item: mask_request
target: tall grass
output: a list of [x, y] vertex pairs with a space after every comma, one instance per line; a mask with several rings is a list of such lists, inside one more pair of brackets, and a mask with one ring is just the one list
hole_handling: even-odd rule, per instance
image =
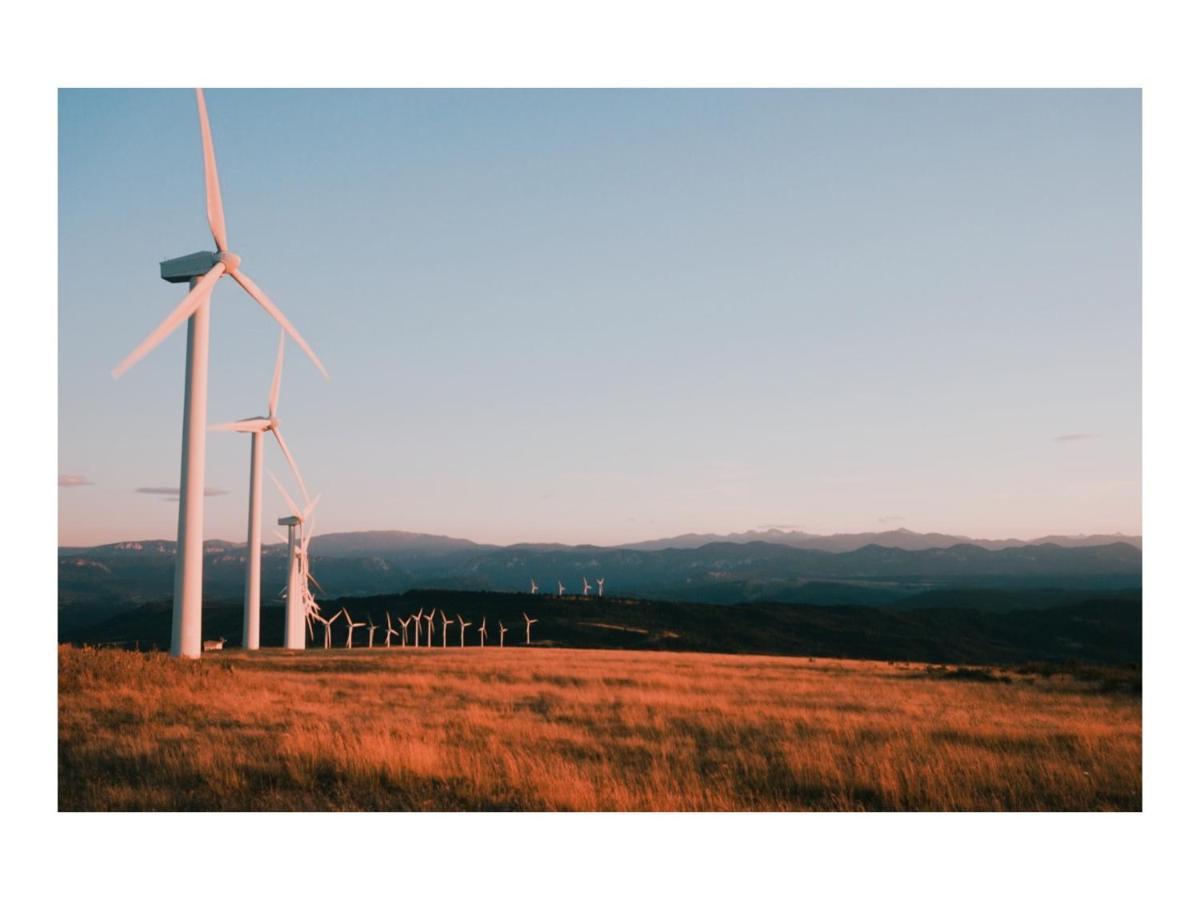
[[163, 655], [64, 647], [59, 649], [59, 803], [62, 810], [1134, 810], [1141, 807], [1141, 697], [1069, 676], [1012, 672], [1002, 680], [886, 663], [620, 651], [497, 649], [225, 653], [196, 661], [171, 660]]

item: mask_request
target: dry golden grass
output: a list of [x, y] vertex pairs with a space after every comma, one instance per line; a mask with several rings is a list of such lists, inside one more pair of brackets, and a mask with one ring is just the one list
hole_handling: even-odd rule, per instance
[[1130, 810], [1141, 807], [1141, 702], [1136, 694], [1103, 692], [1068, 677], [1016, 676], [1011, 683], [938, 678], [923, 666], [791, 658], [609, 651], [504, 649], [225, 653], [189, 663], [153, 654], [61, 647], [59, 659], [59, 805], [64, 810]]

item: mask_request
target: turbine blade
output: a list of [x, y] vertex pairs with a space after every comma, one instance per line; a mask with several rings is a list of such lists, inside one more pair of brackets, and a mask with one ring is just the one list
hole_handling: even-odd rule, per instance
[[216, 282], [225, 270], [224, 264], [218, 263], [207, 273], [199, 278], [195, 285], [178, 306], [123, 360], [112, 371], [112, 377], [118, 378], [149, 353], [197, 310], [210, 296]]
[[219, 182], [211, 132], [203, 90], [197, 87], [196, 91], [204, 158], [207, 215], [211, 231], [218, 250], [227, 251], [227, 238]]
[[285, 489], [275, 474], [268, 469], [268, 473], [288, 505], [294, 516], [302, 519], [303, 517], [299, 508]]
[[272, 428], [271, 431], [280, 447], [300, 487], [305, 503], [310, 502], [310, 497], [308, 491], [297, 464], [281, 434], [279, 428]]
[[230, 274], [297, 343], [327, 380], [330, 376], [324, 366], [311, 348], [300, 334], [278, 308], [256, 284], [239, 268]]
[[306, 520], [315, 509], [322, 495], [318, 494], [317, 497], [313, 498], [306, 507], [303, 512], [303, 516]]
[[279, 394], [284, 353], [285, 335], [284, 331], [281, 329], [273, 378], [269, 396], [268, 407], [268, 414], [270, 418], [275, 418]]

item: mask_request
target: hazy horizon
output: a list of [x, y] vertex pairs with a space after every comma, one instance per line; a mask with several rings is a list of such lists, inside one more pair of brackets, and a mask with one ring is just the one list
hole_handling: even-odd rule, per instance
[[[232, 250], [321, 355], [333, 378], [327, 384], [289, 344], [280, 407], [283, 432], [320, 504], [318, 531], [407, 530], [499, 544], [526, 542], [614, 545], [686, 534], [778, 529], [824, 534], [912, 529], [991, 539], [1141, 532], [1141, 110], [1138, 90], [636, 91], [214, 90], [207, 93]], [[158, 260], [209, 248], [194, 97], [186, 90], [64, 90], [59, 92], [59, 545], [176, 538], [184, 329], [115, 383], [108, 373], [184, 293], [158, 279]], [[264, 413], [277, 332], [264, 313], [227, 283], [214, 298], [208, 415], [212, 423]], [[243, 435], [209, 434], [205, 538], [245, 542], [248, 441]], [[264, 492], [264, 540], [285, 508], [268, 480]], [[287, 470], [272, 444], [265, 465], [282, 477]]]

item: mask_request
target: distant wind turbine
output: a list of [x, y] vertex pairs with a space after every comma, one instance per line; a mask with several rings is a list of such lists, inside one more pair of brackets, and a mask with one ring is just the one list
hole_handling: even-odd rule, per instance
[[360, 627], [366, 627], [364, 623], [357, 623], [353, 621], [350, 615], [346, 610], [344, 606], [341, 611], [347, 621], [348, 629], [346, 648], [352, 648], [352, 642], [354, 629]]
[[414, 646], [420, 647], [421, 623], [424, 611], [422, 606], [419, 612], [413, 616], [414, 626]]
[[558, 596], [561, 597], [563, 596], [566, 590], [564, 584], [560, 581], [558, 581]]
[[385, 639], [384, 648], [390, 648], [392, 637], [400, 634], [394, 629], [392, 620], [390, 615], [390, 611], [385, 611], [386, 621]]
[[465, 631], [468, 626], [472, 624], [470, 621], [464, 621], [461, 615], [456, 615], [460, 628], [460, 647], [465, 647]]
[[504, 646], [504, 636], [508, 629], [503, 625], [502, 621], [498, 622], [499, 638], [499, 646], [502, 647]]
[[443, 628], [442, 641], [442, 646], [444, 650], [447, 646], [447, 640], [448, 624], [452, 621], [445, 613], [444, 608], [440, 613]]
[[434, 614], [435, 610], [432, 609], [425, 617], [427, 624], [426, 634], [427, 636], [426, 648], [432, 648]]
[[605, 578], [597, 578], [598, 597], [603, 597], [604, 586]]
[[530, 582], [530, 594], [538, 594], [538, 586], [535, 580], [531, 579]]
[[591, 587], [585, 575], [583, 578], [583, 596], [588, 596], [591, 589]]
[[368, 616], [368, 648], [372, 650], [373, 646], [374, 634], [379, 626], [374, 623], [370, 613]]
[[481, 625], [478, 630], [480, 635], [480, 646], [483, 647], [484, 646], [487, 633], [486, 626], [486, 617], [484, 617]]
[[268, 472], [292, 512], [291, 516], [279, 519], [278, 524], [288, 526], [289, 558], [286, 597], [284, 644], [285, 649], [304, 649], [304, 623], [310, 611], [310, 594], [308, 590], [307, 541], [303, 532], [304, 525], [311, 517], [320, 499], [319, 495], [308, 503], [304, 510], [300, 509], [273, 472]]
[[531, 645], [531, 626], [539, 620], [530, 618], [527, 614], [523, 612], [522, 615], [524, 619], [526, 627], [526, 644]]

